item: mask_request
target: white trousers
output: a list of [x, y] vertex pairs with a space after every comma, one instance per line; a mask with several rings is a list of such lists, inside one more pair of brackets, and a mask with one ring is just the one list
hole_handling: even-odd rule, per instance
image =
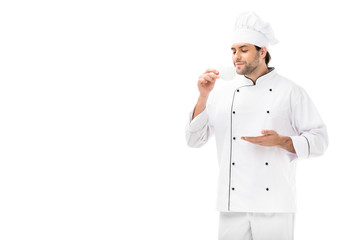
[[220, 212], [219, 223], [219, 240], [294, 240], [294, 227], [295, 213], [257, 213], [235, 212]]

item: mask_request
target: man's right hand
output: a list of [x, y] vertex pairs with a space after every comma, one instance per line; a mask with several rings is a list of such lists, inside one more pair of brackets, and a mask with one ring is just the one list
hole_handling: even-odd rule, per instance
[[198, 87], [200, 94], [201, 97], [206, 98], [208, 97], [209, 93], [213, 90], [216, 80], [217, 79], [221, 76], [219, 76], [219, 71], [215, 69], [207, 69], [199, 78], [198, 83]]
[[207, 97], [208, 99], [209, 94], [213, 89], [217, 78], [219, 78], [219, 71], [218, 71], [214, 69], [207, 69], [199, 78], [198, 83], [198, 87], [200, 94], [196, 105], [193, 114], [192, 119], [193, 119], [203, 111], [206, 107]]

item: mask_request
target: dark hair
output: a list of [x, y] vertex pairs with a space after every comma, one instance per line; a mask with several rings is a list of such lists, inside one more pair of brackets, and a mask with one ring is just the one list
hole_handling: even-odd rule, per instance
[[[265, 62], [267, 66], [270, 61], [271, 59], [270, 53], [267, 51], [265, 58]], [[258, 52], [261, 48], [262, 47], [255, 46], [255, 47]]]

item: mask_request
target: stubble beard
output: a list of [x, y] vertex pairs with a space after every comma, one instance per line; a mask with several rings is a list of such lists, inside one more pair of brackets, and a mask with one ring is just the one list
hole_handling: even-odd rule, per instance
[[237, 67], [236, 66], [236, 70], [237, 74], [242, 75], [248, 75], [252, 73], [258, 66], [260, 61], [259, 58], [259, 54], [257, 54], [255, 59], [251, 62], [243, 66], [243, 68], [241, 69]]

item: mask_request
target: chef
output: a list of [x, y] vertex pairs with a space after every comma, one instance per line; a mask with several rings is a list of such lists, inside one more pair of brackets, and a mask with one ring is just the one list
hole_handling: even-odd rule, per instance
[[328, 139], [326, 127], [312, 101], [304, 89], [295, 83], [277, 73], [276, 69], [267, 65], [271, 58], [268, 50], [270, 45], [278, 42], [269, 23], [265, 22], [253, 12], [246, 12], [239, 15], [236, 21], [231, 49], [233, 62], [237, 75], [235, 79], [218, 88], [214, 88], [215, 84], [221, 73], [216, 69], [208, 69], [200, 76], [197, 84], [200, 95], [194, 109], [190, 112], [188, 122], [186, 126], [186, 139], [189, 147], [201, 147], [208, 141], [211, 136], [215, 135], [219, 167], [218, 184], [217, 207], [219, 213], [219, 240], [292, 240], [294, 233], [294, 220], [296, 209], [296, 190], [295, 181], [296, 165], [299, 160], [319, 156], [324, 153], [328, 145]]

